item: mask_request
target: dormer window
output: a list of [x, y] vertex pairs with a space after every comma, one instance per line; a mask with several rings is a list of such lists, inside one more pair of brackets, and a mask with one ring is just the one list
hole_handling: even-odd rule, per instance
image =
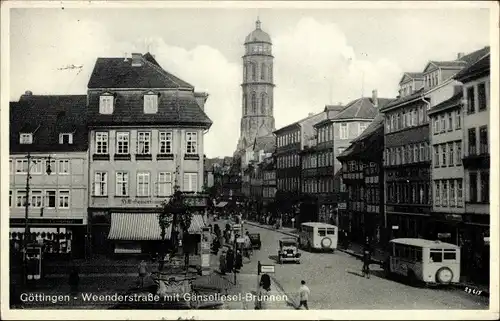
[[59, 138], [59, 144], [73, 144], [73, 134], [71, 133], [60, 133]]
[[150, 92], [145, 95], [144, 96], [144, 113], [149, 114], [153, 113], [157, 113], [158, 109], [158, 95], [152, 92]]
[[32, 144], [33, 142], [33, 134], [31, 133], [21, 133], [20, 136], [20, 144]]
[[113, 112], [113, 110], [114, 96], [110, 94], [104, 94], [100, 96], [99, 114], [112, 114]]

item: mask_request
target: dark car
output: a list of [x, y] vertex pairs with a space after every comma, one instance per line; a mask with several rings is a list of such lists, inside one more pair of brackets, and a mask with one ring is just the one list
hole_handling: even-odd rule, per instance
[[261, 248], [261, 243], [260, 234], [258, 233], [249, 233], [249, 237], [252, 245], [252, 248], [260, 250]]

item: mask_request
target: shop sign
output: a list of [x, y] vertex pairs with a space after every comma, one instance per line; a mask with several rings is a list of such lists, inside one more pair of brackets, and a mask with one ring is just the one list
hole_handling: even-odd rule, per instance
[[153, 204], [157, 205], [161, 205], [165, 200], [163, 199], [143, 198], [125, 198], [123, 199], [122, 200], [122, 204], [125, 205], [153, 205]]
[[[79, 225], [83, 224], [83, 219], [53, 219], [33, 218], [29, 218], [28, 221], [29, 224], [55, 224], [68, 225], [72, 224]], [[10, 220], [10, 224], [23, 224], [25, 223], [25, 219], [23, 218], [11, 218]]]
[[445, 217], [446, 220], [457, 221], [462, 221], [462, 215], [458, 214], [446, 214]]
[[347, 207], [346, 203], [339, 203], [338, 205], [338, 209], [343, 210], [345, 210]]
[[393, 225], [392, 228], [394, 230], [398, 230], [399, 228], [399, 226], [395, 225]]
[[451, 233], [438, 233], [437, 236], [439, 238], [449, 238], [451, 237]]

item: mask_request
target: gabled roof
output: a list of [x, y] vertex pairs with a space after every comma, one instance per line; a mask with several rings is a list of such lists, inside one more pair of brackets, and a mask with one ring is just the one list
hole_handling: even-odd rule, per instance
[[379, 113], [375, 118], [369, 125], [358, 137], [351, 141], [352, 143], [357, 142], [363, 140], [371, 135], [381, 128], [383, 129], [385, 118], [383, 114]]
[[218, 158], [205, 158], [204, 161], [204, 170], [207, 171], [212, 171], [215, 164], [217, 164], [222, 167], [225, 159], [221, 158], [216, 157]]
[[325, 105], [325, 109], [324, 110], [325, 112], [336, 111], [340, 111], [346, 107], [342, 105]]
[[141, 56], [142, 66], [132, 66], [132, 58], [98, 58], [96, 62], [88, 84], [88, 88], [184, 88], [195, 89], [192, 85], [164, 70], [158, 63], [150, 53], [146, 53], [145, 55]]
[[374, 119], [378, 113], [379, 109], [384, 107], [391, 99], [385, 98], [378, 98], [378, 107], [375, 107], [371, 98], [365, 97], [363, 98], [359, 98], [349, 103], [345, 108], [332, 118], [332, 120], [361, 119]]
[[476, 62], [480, 59], [485, 55], [490, 52], [490, 48], [491, 47], [487, 46], [480, 49], [470, 53], [464, 56], [459, 59], [447, 61], [429, 61], [424, 70], [424, 74], [428, 69], [430, 65], [435, 66], [439, 68], [460, 69], [471, 65]]
[[[75, 152], [86, 151], [88, 147], [88, 134], [86, 120], [86, 105], [87, 95], [23, 95], [18, 102], [10, 102], [10, 153], [41, 152]], [[33, 133], [33, 144], [19, 144], [19, 136], [21, 132], [28, 133]], [[73, 144], [59, 144], [59, 133], [73, 133]]]
[[410, 95], [397, 98], [391, 101], [383, 107], [379, 109], [382, 111], [387, 109], [404, 103], [418, 98], [424, 93], [424, 88], [422, 87]]
[[319, 113], [310, 115], [302, 119], [291, 124], [285, 126], [276, 130], [272, 133], [277, 134], [286, 131], [294, 127], [295, 127], [299, 128], [303, 122], [313, 119], [320, 116], [324, 113], [324, 111]]
[[461, 106], [462, 102], [463, 93], [464, 92], [460, 91], [450, 98], [431, 108], [428, 112], [429, 115], [431, 115], [439, 112], [445, 110], [455, 107]]
[[177, 92], [163, 93], [158, 96], [158, 111], [154, 114], [144, 114], [144, 103], [142, 95], [132, 95], [126, 92], [118, 91], [114, 93], [115, 98], [113, 114], [99, 114], [99, 95], [93, 94], [89, 94], [88, 119], [89, 125], [96, 125], [100, 126], [114, 124], [169, 124], [192, 125], [201, 126], [207, 128], [211, 126], [212, 122], [206, 114], [200, 107], [195, 98], [193, 92], [178, 94]]
[[423, 79], [423, 73], [419, 72], [404, 72], [400, 81], [399, 84], [401, 84], [408, 79], [408, 80], [413, 79]]
[[454, 60], [456, 61], [432, 61], [428, 62], [428, 63], [424, 69], [424, 73], [425, 73], [429, 70], [434, 68], [431, 67], [440, 68], [444, 68], [459, 69], [463, 68], [466, 64], [466, 63], [467, 62], [459, 60], [461, 61]]
[[467, 67], [463, 69], [454, 76], [454, 80], [455, 79], [462, 82], [474, 79], [483, 75], [489, 74], [490, 70], [490, 54], [489, 52], [476, 62], [471, 64]]
[[336, 158], [340, 160], [345, 160], [350, 159], [354, 157], [367, 159], [371, 159], [380, 153], [383, 149], [383, 141], [384, 133], [383, 129], [384, 123], [384, 119], [383, 114], [379, 114], [374, 121], [359, 137], [352, 141], [351, 145]]

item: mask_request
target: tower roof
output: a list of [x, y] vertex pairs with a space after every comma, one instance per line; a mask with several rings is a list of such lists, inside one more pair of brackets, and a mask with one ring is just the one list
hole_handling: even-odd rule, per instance
[[265, 32], [261, 29], [261, 23], [259, 19], [260, 18], [257, 18], [256, 25], [256, 29], [249, 34], [245, 39], [245, 44], [257, 42], [263, 42], [267, 43], [272, 44], [270, 36]]

